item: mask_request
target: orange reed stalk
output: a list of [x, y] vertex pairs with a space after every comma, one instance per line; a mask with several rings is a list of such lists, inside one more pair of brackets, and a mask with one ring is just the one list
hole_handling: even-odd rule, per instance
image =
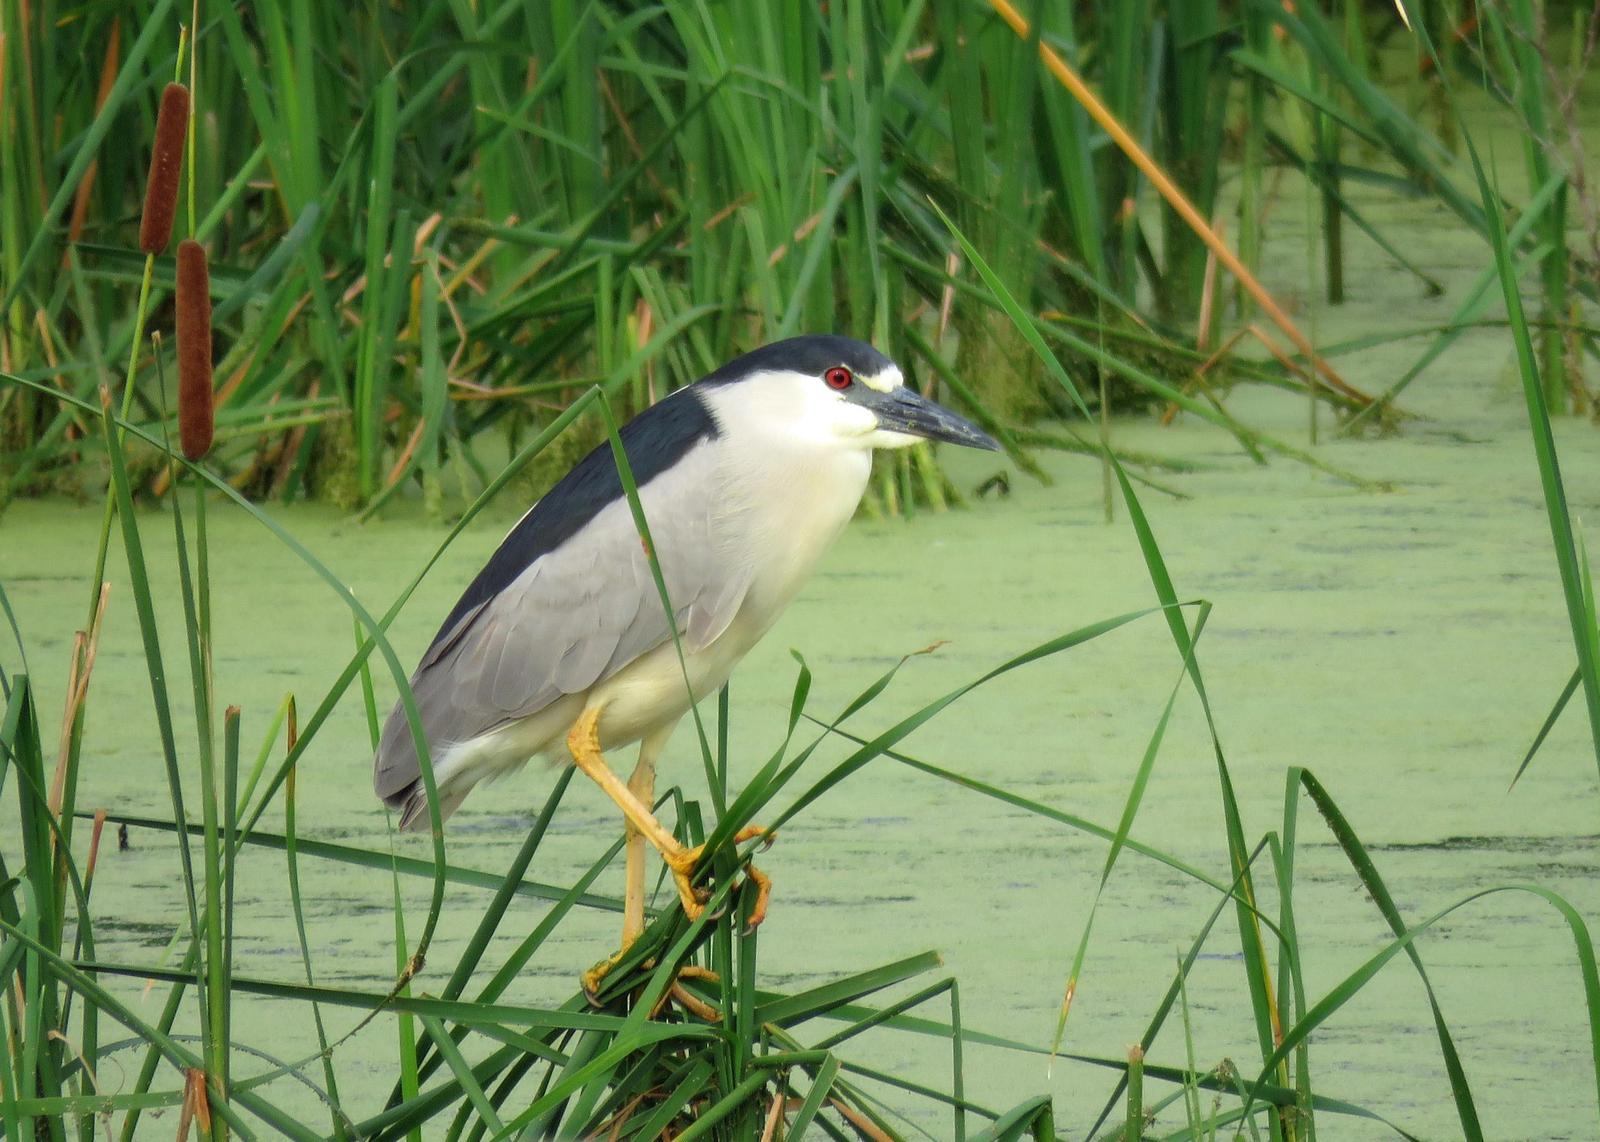
[[190, 99], [188, 88], [179, 83], [169, 83], [163, 91], [157, 120], [154, 145], [140, 230], [139, 247], [145, 254], [154, 255], [164, 252], [170, 240], [177, 206], [183, 153], [189, 115]]
[[[1249, 294], [1322, 377], [1325, 384], [1366, 407], [1374, 398], [1348, 384], [1313, 347], [1273, 298], [1152, 158], [1063, 58], [1049, 44], [1041, 41], [1038, 51], [1047, 69], [1126, 156]], [[1032, 32], [1028, 21], [1009, 0], [990, 0], [990, 5], [1013, 30], [1018, 37], [1027, 40]]]
[[214, 417], [211, 311], [207, 257], [204, 247], [192, 237], [179, 243], [177, 254], [176, 315], [177, 352], [179, 381], [178, 392], [179, 437], [183, 453], [190, 461], [199, 461], [209, 450], [213, 440]]
[[[68, 230], [68, 245], [76, 244], [81, 238], [86, 222], [98, 169], [98, 156], [90, 162], [76, 190]], [[95, 106], [95, 114], [99, 114], [108, 98], [118, 73], [120, 60], [120, 15], [114, 17], [109, 30]]]

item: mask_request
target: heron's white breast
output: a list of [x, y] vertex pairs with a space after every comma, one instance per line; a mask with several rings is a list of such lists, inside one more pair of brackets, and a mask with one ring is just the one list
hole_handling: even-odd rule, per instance
[[719, 505], [712, 529], [725, 559], [748, 561], [752, 574], [745, 600], [728, 635], [751, 644], [761, 637], [794, 598], [853, 515], [865, 490], [871, 466], [871, 451], [838, 434], [826, 419], [837, 403], [817, 379], [777, 374], [715, 390], [709, 399], [719, 424]]

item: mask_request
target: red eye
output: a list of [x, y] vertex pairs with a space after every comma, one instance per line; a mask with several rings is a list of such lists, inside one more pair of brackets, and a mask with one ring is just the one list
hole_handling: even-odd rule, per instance
[[849, 388], [853, 382], [852, 374], [848, 368], [841, 366], [835, 366], [827, 370], [824, 375], [825, 383], [831, 388], [838, 391], [842, 391]]

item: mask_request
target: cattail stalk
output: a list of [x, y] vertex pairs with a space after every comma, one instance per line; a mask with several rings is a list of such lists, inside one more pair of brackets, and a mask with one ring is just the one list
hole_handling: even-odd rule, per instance
[[171, 236], [177, 205], [190, 106], [190, 94], [187, 87], [179, 83], [169, 83], [163, 91], [156, 126], [155, 138], [141, 223], [139, 243], [141, 251], [149, 255], [157, 255], [165, 251]]
[[208, 263], [204, 247], [192, 237], [180, 242], [177, 253], [176, 312], [179, 438], [183, 454], [191, 461], [199, 461], [209, 450], [213, 441], [214, 421], [211, 308]]
[[[124, 423], [131, 412], [140, 353], [143, 347], [145, 322], [156, 254], [164, 250], [169, 241], [175, 213], [190, 106], [189, 89], [175, 82], [164, 89], [158, 114], [156, 135], [140, 232], [140, 248], [146, 255], [136, 310], [121, 404], [121, 415]], [[103, 581], [116, 500], [108, 493], [105, 502], [92, 584], [96, 599]], [[179, 35], [178, 57], [181, 61], [189, 32], [184, 28]], [[102, 387], [102, 397], [109, 413], [111, 395]], [[120, 425], [114, 431], [119, 444], [126, 430]], [[90, 621], [95, 617], [95, 604], [91, 602]]]

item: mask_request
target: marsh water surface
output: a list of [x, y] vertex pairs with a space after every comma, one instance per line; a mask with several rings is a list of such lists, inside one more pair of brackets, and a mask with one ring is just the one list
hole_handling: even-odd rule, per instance
[[[1225, 433], [1190, 422], [1117, 424], [1117, 443], [1194, 461], [1201, 471], [1162, 478], [1192, 498], [1144, 497], [1180, 595], [1214, 603], [1200, 658], [1250, 838], [1279, 827], [1287, 766], [1313, 769], [1369, 846], [1408, 920], [1416, 921], [1487, 885], [1538, 881], [1600, 919], [1600, 789], [1580, 710], [1570, 710], [1515, 790], [1511, 775], [1573, 666], [1570, 638], [1507, 339], [1492, 329], [1471, 334], [1406, 395], [1406, 407], [1427, 416], [1393, 437], [1319, 443], [1321, 458], [1396, 489], [1373, 493], [1283, 460], [1258, 468]], [[959, 980], [967, 1025], [1046, 1046], [1105, 851], [1103, 842], [881, 758], [796, 819], [762, 861], [777, 889], [760, 948], [768, 984], [796, 988], [933, 948]], [[852, 725], [873, 732], [1043, 639], [1155, 601], [1131, 529], [1101, 519], [1099, 470], [1091, 460], [1057, 459], [1050, 488], [1013, 474], [1012, 493], [959, 512], [853, 525], [791, 611], [733, 676], [733, 785], [781, 740], [799, 649], [816, 674], [809, 709], [831, 715], [903, 654], [946, 639], [938, 652], [916, 658]], [[1574, 944], [1555, 911], [1527, 894], [1499, 894], [1455, 911], [1418, 944], [1471, 1077], [1489, 1137], [1593, 1137], [1597, 1113]], [[1112, 827], [1180, 666], [1164, 624], [1153, 618], [1000, 679], [957, 704], [905, 743], [907, 753]], [[219, 702], [242, 705], [248, 754], [287, 691], [313, 706], [350, 655], [349, 613], [288, 550], [240, 514], [218, 509], [211, 518]], [[1066, 1050], [1117, 1057], [1137, 1038], [1216, 897], [1165, 867], [1127, 852], [1113, 873], [1067, 1031]], [[1361, 1104], [1428, 1138], [1459, 1133], [1425, 998], [1415, 973], [1397, 958], [1312, 1040], [1317, 1091]], [[0, 518], [0, 573], [20, 618], [47, 721], [57, 718], [71, 632], [82, 624], [100, 507], [21, 501]], [[81, 806], [171, 815], [124, 569], [113, 551], [114, 597], [94, 683]], [[1388, 929], [1308, 804], [1301, 817], [1296, 913], [1313, 1000], [1386, 945]], [[1133, 835], [1227, 880], [1217, 772], [1198, 702], [1183, 693]], [[318, 981], [379, 988], [395, 971], [389, 879], [305, 860], [302, 869]], [[183, 910], [169, 840], [135, 830], [130, 850], [103, 853], [95, 888], [102, 958], [158, 961]], [[273, 513], [379, 613], [443, 537], [439, 526], [402, 513], [362, 526], [323, 508], [298, 507]], [[352, 691], [299, 771], [301, 834], [385, 846], [386, 817], [371, 793], [367, 727]], [[1076, 1136], [1091, 1122], [1113, 1080], [1103, 1069], [976, 1048], [968, 1053], [968, 1095], [994, 1106], [1051, 1090], [1061, 1127]], [[1258, 1058], [1235, 934], [1226, 915], [1187, 987], [1199, 1063]], [[552, 775], [538, 766], [469, 798], [446, 831], [453, 863], [503, 870], [544, 798]], [[301, 979], [280, 853], [252, 851], [240, 880], [241, 974]], [[391, 632], [408, 667], [519, 505], [466, 533], [423, 584]], [[609, 802], [577, 780], [530, 875], [570, 884], [615, 837], [621, 825]], [[567, 923], [520, 980], [514, 999], [557, 1002], [616, 938], [617, 917], [595, 910]], [[1323, 323], [1322, 336], [1442, 322], [1453, 307], [1390, 273]], [[391, 1082], [392, 1030], [381, 1020], [338, 1051], [343, 1096], [355, 1115], [372, 1113]], [[1592, 425], [1564, 422], [1559, 432], [1574, 511], [1600, 519], [1600, 439]], [[311, 1026], [266, 1003], [242, 1001], [236, 1035], [284, 1057], [314, 1051]], [[489, 896], [454, 888], [421, 988], [436, 990]], [[880, 1033], [868, 1061], [941, 1085], [942, 1044]], [[1246, 420], [1303, 444], [1305, 409], [1284, 396], [1240, 391], [1229, 406]], [[1422, 351], [1415, 340], [1341, 360], [1351, 381], [1377, 391]], [[680, 727], [662, 774], [698, 797], [705, 786], [692, 730]], [[539, 918], [543, 904], [517, 904], [486, 960], [491, 964]], [[125, 979], [115, 985], [153, 1019], [165, 992]], [[998, 461], [950, 455], [958, 483], [975, 486]], [[1151, 1058], [1182, 1064], [1181, 1026], [1173, 1018]], [[1382, 1135], [1372, 1123], [1325, 1121], [1330, 1138]], [[143, 516], [148, 544], [170, 542], [165, 513]], [[169, 647], [180, 649], [176, 594], [166, 594]], [[844, 755], [843, 743], [821, 747], [812, 774]], [[1458, 269], [1475, 272], [1483, 251], [1469, 240]], [[407, 836], [398, 849], [425, 858], [427, 842]], [[620, 867], [599, 888], [620, 892]], [[355, 1016], [332, 1013], [335, 1034]]]

